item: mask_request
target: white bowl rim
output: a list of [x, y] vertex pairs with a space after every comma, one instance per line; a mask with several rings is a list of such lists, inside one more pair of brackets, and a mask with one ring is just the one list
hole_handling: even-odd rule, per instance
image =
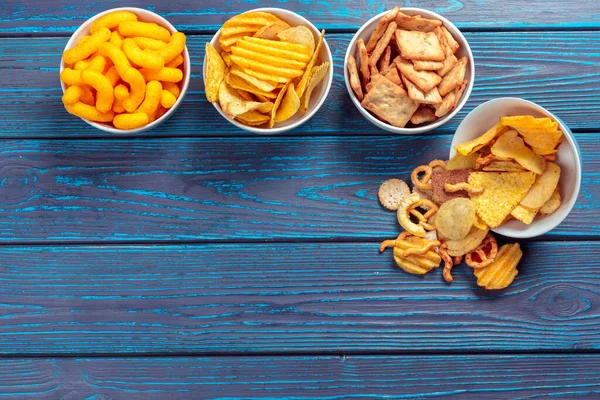
[[[328, 60], [331, 64], [326, 77], [326, 82], [321, 82], [326, 84], [320, 99], [315, 105], [313, 109], [308, 111], [303, 117], [294, 123], [289, 125], [271, 128], [261, 128], [245, 125], [239, 122], [229, 118], [223, 113], [216, 101], [212, 103], [213, 107], [217, 110], [222, 117], [238, 128], [257, 134], [266, 135], [273, 135], [283, 133], [291, 130], [297, 128], [312, 118], [325, 102], [329, 94], [333, 81], [333, 75], [334, 65], [332, 53], [325, 37], [324, 36], [322, 45], [325, 50]], [[305, 22], [311, 28], [320, 33], [319, 29], [307, 19], [301, 15], [289, 10], [275, 7], [262, 7], [244, 11], [241, 15], [250, 12], [280, 12], [284, 14], [294, 15]], [[210, 42], [214, 47], [214, 42], [218, 40], [221, 30], [220, 28], [211, 39]], [[203, 61], [203, 82], [205, 77], [206, 54]]]
[[344, 80], [349, 95], [354, 105], [365, 118], [378, 127], [393, 133], [409, 135], [424, 133], [435, 129], [449, 122], [464, 106], [467, 102], [474, 86], [475, 78], [475, 63], [471, 48], [468, 42], [462, 33], [451, 21], [439, 14], [426, 9], [411, 7], [401, 7], [399, 11], [411, 13], [411, 15], [420, 14], [430, 14], [429, 18], [435, 18], [441, 20], [445, 26], [453, 27], [462, 41], [469, 60], [469, 65], [471, 77], [468, 82], [467, 87], [455, 109], [445, 116], [430, 124], [412, 128], [401, 128], [393, 126], [376, 118], [361, 106], [360, 102], [356, 98], [350, 85], [347, 68], [348, 58], [352, 53], [356, 42], [361, 34], [390, 10], [386, 10], [373, 17], [360, 27], [348, 45], [344, 61]]
[[[182, 85], [180, 94], [175, 104], [164, 114], [159, 118], [143, 127], [129, 130], [121, 130], [104, 124], [91, 121], [81, 118], [86, 123], [100, 130], [110, 133], [122, 135], [140, 133], [151, 129], [161, 124], [170, 118], [175, 112], [183, 100], [187, 91], [189, 85], [191, 74], [191, 62], [188, 49], [186, 44], [184, 51], [185, 74]], [[148, 13], [158, 18], [171, 33], [177, 32], [177, 29], [165, 18], [155, 12], [137, 7], [120, 7], [109, 9], [96, 14], [85, 21], [78, 28], [70, 37], [62, 53], [74, 46], [75, 38], [84, 28], [89, 31], [89, 25], [98, 18], [106, 14], [117, 11], [130, 11], [136, 13]], [[62, 55], [61, 55], [59, 74], [65, 69]], [[65, 84], [59, 79], [62, 91], [65, 92]]]
[[[557, 121], [574, 155], [575, 165], [575, 170], [577, 173], [573, 194], [567, 203], [563, 218], [558, 218], [550, 219], [551, 223], [547, 223], [546, 228], [539, 229], [532, 232], [515, 230], [506, 226], [501, 226], [491, 231], [507, 237], [522, 239], [537, 237], [547, 233], [554, 229], [566, 219], [573, 209], [578, 199], [580, 192], [582, 176], [582, 163], [581, 150], [573, 133], [569, 127], [558, 117], [554, 114], [538, 104], [525, 99], [514, 97], [502, 97], [489, 100], [479, 105], [469, 112], [455, 131], [459, 131], [467, 118], [473, 113], [479, 112], [482, 108], [490, 106], [497, 102], [512, 101], [535, 108], [538, 112], [542, 113], [552, 118]], [[450, 159], [457, 153], [454, 148], [456, 135], [454, 135], [450, 148], [449, 157]], [[551, 214], [543, 218], [552, 218], [556, 214]], [[534, 226], [535, 220], [528, 226]], [[524, 225], [523, 223], [516, 221]]]

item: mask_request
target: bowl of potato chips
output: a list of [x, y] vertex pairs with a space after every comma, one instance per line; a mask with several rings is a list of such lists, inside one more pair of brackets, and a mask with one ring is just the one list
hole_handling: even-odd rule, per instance
[[333, 61], [330, 49], [324, 37], [325, 31], [320, 31], [306, 19], [293, 12], [277, 8], [259, 8], [242, 13], [227, 20], [206, 47], [203, 69], [204, 84], [207, 98], [221, 115], [237, 127], [258, 134], [277, 134], [296, 128], [311, 118], [323, 104], [329, 92], [333, 78]]
[[478, 213], [495, 233], [514, 238], [529, 238], [541, 235], [555, 228], [566, 218], [576, 203], [581, 186], [582, 162], [578, 145], [572, 132], [559, 118], [535, 103], [519, 98], [500, 98], [483, 103], [468, 114], [457, 129], [452, 142], [449, 162], [462, 165], [461, 169], [470, 169], [469, 165], [477, 166], [478, 172], [469, 176], [468, 183], [483, 188], [483, 193], [472, 198]]
[[362, 115], [375, 125], [390, 132], [402, 134], [414, 134], [430, 131], [448, 122], [466, 103], [472, 90], [475, 76], [473, 56], [470, 47], [463, 35], [450, 21], [438, 14], [424, 9], [395, 7], [374, 17], [362, 26], [349, 44], [344, 63], [344, 75], [347, 89], [352, 101]]
[[60, 66], [60, 76], [63, 93], [62, 100], [66, 110], [94, 127], [109, 133], [138, 133], [152, 128], [166, 121], [180, 105], [189, 85], [190, 75], [190, 59], [186, 44], [186, 36], [158, 14], [141, 8], [123, 7], [108, 10], [98, 14], [84, 22], [72, 35], [65, 48]]

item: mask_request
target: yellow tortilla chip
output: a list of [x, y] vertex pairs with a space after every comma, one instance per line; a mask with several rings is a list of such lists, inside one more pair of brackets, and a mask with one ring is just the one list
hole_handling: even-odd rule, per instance
[[477, 213], [485, 223], [493, 229], [501, 225], [504, 220], [526, 195], [535, 181], [536, 174], [532, 172], [474, 172], [469, 175], [468, 182], [471, 185], [478, 188], [484, 188], [483, 194], [477, 195], [471, 195], [471, 199], [475, 204]]
[[476, 169], [476, 161], [480, 154], [479, 152], [475, 152], [463, 157], [459, 152], [451, 159], [447, 163], [446, 169], [449, 170], [472, 169]]
[[207, 42], [206, 45], [206, 62], [207, 64], [205, 82], [205, 90], [207, 98], [209, 102], [214, 102], [218, 101], [219, 89], [225, 75], [226, 65], [222, 58], [213, 46]]
[[525, 207], [521, 205], [517, 205], [512, 211], [511, 214], [514, 218], [528, 225], [533, 221], [538, 212], [538, 209], [532, 209]]
[[466, 156], [474, 152], [479, 150], [489, 143], [497, 137], [504, 133], [508, 129], [500, 122], [491, 128], [485, 133], [481, 136], [473, 140], [455, 146], [456, 151], [461, 155]]

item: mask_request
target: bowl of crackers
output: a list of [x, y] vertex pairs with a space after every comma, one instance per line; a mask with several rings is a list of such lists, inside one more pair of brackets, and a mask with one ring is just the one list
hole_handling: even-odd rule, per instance
[[475, 72], [472, 52], [464, 36], [450, 21], [438, 14], [424, 9], [395, 7], [374, 17], [361, 27], [349, 44], [344, 63], [344, 76], [348, 92], [354, 104], [362, 115], [379, 128], [399, 134], [415, 134], [430, 131], [444, 124], [454, 117], [467, 101], [473, 88]]
[[481, 104], [468, 114], [457, 129], [452, 142], [449, 162], [468, 170], [475, 166], [478, 173], [475, 177], [471, 173], [467, 178], [467, 183], [484, 190], [481, 194], [472, 196], [479, 214], [493, 231], [504, 236], [516, 238], [531, 238], [547, 233], [564, 221], [575, 205], [581, 187], [582, 165], [579, 147], [573, 134], [566, 124], [553, 114], [535, 103], [519, 98], [499, 98]]
[[294, 12], [277, 8], [258, 8], [230, 17], [207, 45], [203, 68], [203, 76], [207, 99], [224, 118], [239, 128], [258, 134], [277, 134], [299, 127], [313, 116], [325, 102], [333, 80], [333, 57], [324, 36], [325, 30], [320, 31], [306, 19]]

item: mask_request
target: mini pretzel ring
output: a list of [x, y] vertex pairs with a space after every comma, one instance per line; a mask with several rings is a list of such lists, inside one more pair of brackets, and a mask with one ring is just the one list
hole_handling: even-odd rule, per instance
[[[492, 263], [495, 259], [497, 254], [498, 248], [496, 240], [492, 234], [488, 234], [477, 248], [470, 252], [465, 255], [465, 261], [468, 266], [474, 269], [484, 268]], [[479, 262], [473, 260], [473, 253], [477, 254], [480, 260]], [[486, 251], [487, 247], [489, 250]]]
[[[431, 178], [432, 168], [427, 165], [422, 165], [417, 167], [412, 171], [411, 176], [411, 181], [418, 189], [423, 190], [432, 190]], [[419, 180], [419, 174], [424, 173], [423, 177]]]
[[438, 159], [439, 160], [434, 160], [429, 163], [428, 166], [431, 168], [440, 167], [446, 170], [446, 162]]

